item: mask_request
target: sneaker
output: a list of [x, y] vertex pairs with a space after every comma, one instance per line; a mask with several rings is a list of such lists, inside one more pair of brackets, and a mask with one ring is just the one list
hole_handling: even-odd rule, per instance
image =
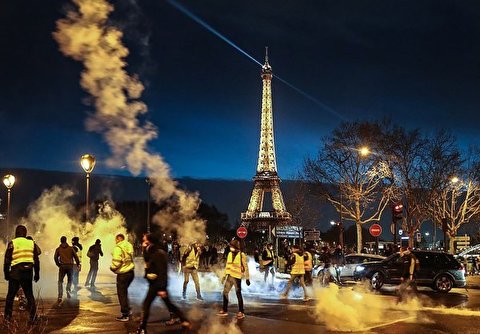
[[285, 293], [281, 293], [283, 294], [280, 294], [280, 298], [283, 299], [287, 299], [287, 295]]
[[306, 302], [311, 300], [311, 298], [309, 297], [304, 297], [303, 300], [304, 301]]
[[175, 323], [180, 323], [180, 319], [178, 318], [171, 318], [171, 319], [165, 322], [166, 327], [167, 326], [171, 326], [177, 324]]
[[118, 317], [117, 316], [116, 320], [122, 322], [128, 322], [129, 320], [129, 316], [127, 315], [122, 315]]
[[222, 310], [218, 312], [217, 315], [218, 316], [223, 317], [227, 317], [228, 315], [228, 313]]
[[200, 301], [204, 301], [204, 298], [200, 295], [196, 297], [196, 300]]
[[145, 334], [147, 333], [146, 328], [140, 327], [138, 327], [135, 333], [136, 334]]
[[89, 287], [91, 285], [89, 283], [85, 283], [84, 285], [85, 287]]
[[190, 322], [188, 321], [184, 321], [181, 323], [181, 327], [185, 329], [190, 330], [192, 329], [192, 326]]
[[238, 312], [236, 316], [237, 319], [241, 319], [245, 318], [245, 314], [242, 312]]
[[71, 294], [68, 290], [66, 293], [68, 299], [72, 298], [71, 297]]
[[182, 297], [183, 300], [187, 299], [186, 298], [186, 294], [183, 294]]
[[63, 298], [58, 298], [56, 303], [59, 304], [61, 304], [63, 300], [61, 299]]

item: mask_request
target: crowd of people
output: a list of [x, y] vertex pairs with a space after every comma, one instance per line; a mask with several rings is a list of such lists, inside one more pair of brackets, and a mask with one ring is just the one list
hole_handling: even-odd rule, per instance
[[[142, 253], [145, 264], [145, 278], [149, 284], [142, 308], [142, 318], [136, 334], [146, 334], [151, 305], [157, 296], [160, 297], [170, 312], [170, 319], [164, 323], [170, 326], [179, 323], [183, 328], [190, 329], [192, 325], [183, 312], [173, 303], [167, 290], [169, 268], [181, 268], [183, 276], [182, 298], [187, 300], [187, 290], [191, 277], [194, 283], [197, 300], [204, 301], [198, 271], [207, 269], [214, 265], [224, 266], [224, 274], [221, 280], [223, 286], [223, 306], [216, 315], [223, 317], [228, 316], [229, 292], [234, 287], [238, 303], [237, 319], [243, 319], [245, 315], [242, 291], [242, 280], [250, 286], [250, 275], [246, 253], [242, 251], [241, 243], [237, 240], [226, 242], [221, 257], [217, 250], [220, 245], [201, 245], [198, 241], [182, 247], [176, 241], [169, 245], [162, 242], [151, 234], [144, 234], [142, 241]], [[8, 291], [5, 306], [5, 320], [7, 324], [11, 321], [15, 296], [21, 290], [25, 297], [31, 324], [35, 323], [37, 316], [32, 281], [38, 282], [40, 278], [40, 248], [27, 234], [26, 226], [18, 225], [15, 232], [15, 238], [8, 243], [5, 255], [4, 268], [5, 278], [8, 282]], [[324, 268], [319, 272], [317, 281], [322, 285], [328, 285], [331, 280], [341, 285], [340, 271], [345, 262], [344, 251], [341, 246], [333, 248], [308, 245], [304, 248], [286, 243], [282, 250], [285, 264], [284, 271], [289, 273], [290, 277], [280, 297], [286, 299], [292, 286], [296, 281], [304, 291], [304, 301], [311, 300], [306, 287], [315, 283], [311, 273], [315, 267], [321, 263]], [[112, 251], [111, 271], [116, 274], [116, 283], [117, 295], [120, 307], [120, 315], [115, 319], [123, 322], [130, 321], [132, 315], [128, 294], [128, 289], [135, 276], [134, 246], [121, 234], [116, 234], [115, 239], [116, 244]], [[57, 304], [60, 308], [63, 301], [65, 275], [67, 279], [65, 291], [67, 298], [76, 298], [79, 288], [79, 276], [82, 266], [82, 246], [78, 237], [73, 237], [69, 246], [66, 236], [61, 236], [59, 245], [54, 254], [54, 261], [58, 268], [58, 293]], [[266, 243], [261, 251], [255, 249], [253, 256], [263, 274], [264, 284], [273, 288], [278, 267], [278, 258], [272, 243]], [[418, 261], [412, 252], [402, 248], [400, 254], [404, 261], [403, 283], [400, 290], [402, 294], [407, 290], [416, 291], [415, 276]], [[95, 290], [99, 259], [104, 255], [100, 238], [88, 248], [87, 256], [90, 266], [84, 286]]]

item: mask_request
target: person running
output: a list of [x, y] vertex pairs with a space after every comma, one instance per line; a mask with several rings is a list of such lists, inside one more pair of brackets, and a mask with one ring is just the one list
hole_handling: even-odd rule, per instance
[[274, 261], [276, 256], [275, 255], [273, 248], [273, 244], [272, 243], [268, 243], [262, 253], [262, 263], [265, 271], [264, 274], [264, 282], [266, 283], [269, 274], [271, 274], [272, 278], [272, 286], [274, 285], [275, 273], [275, 265]]
[[35, 321], [36, 317], [36, 306], [35, 299], [33, 294], [32, 279], [37, 283], [40, 278], [40, 265], [39, 256], [41, 252], [37, 245], [33, 241], [26, 238], [27, 234], [27, 228], [23, 225], [17, 225], [15, 233], [15, 238], [8, 243], [4, 258], [4, 272], [5, 278], [8, 282], [8, 290], [5, 305], [4, 319], [6, 323], [10, 323], [13, 310], [13, 305], [15, 297], [21, 287], [27, 301], [27, 307], [29, 311], [29, 320], [32, 325]]
[[285, 299], [288, 295], [288, 293], [291, 287], [293, 282], [298, 278], [300, 283], [304, 291], [304, 301], [310, 300], [307, 294], [304, 278], [305, 270], [305, 257], [302, 251], [298, 245], [292, 245], [291, 250], [292, 250], [292, 254], [290, 258], [288, 263], [291, 267], [290, 278], [287, 284], [286, 290], [281, 294], [281, 298]]
[[[81, 269], [81, 265], [76, 265], [78, 266], [73, 266], [72, 275], [73, 293], [75, 294], [77, 293], [79, 289], [78, 285], [79, 281], [79, 276]], [[81, 244], [79, 242], [79, 237], [73, 237], [72, 240], [72, 246], [81, 264], [82, 260], [82, 252], [83, 248]]]
[[230, 242], [230, 247], [226, 263], [225, 275], [222, 279], [222, 283], [224, 283], [223, 298], [223, 309], [216, 314], [219, 316], [224, 317], [228, 315], [228, 296], [230, 291], [233, 286], [235, 287], [239, 310], [236, 316], [237, 319], [242, 319], [245, 317], [244, 310], [243, 299], [241, 291], [241, 283], [243, 276], [246, 280], [247, 287], [250, 285], [248, 265], [246, 254], [240, 251], [240, 243], [237, 239]]
[[101, 241], [100, 239], [96, 239], [95, 244], [91, 246], [90, 247], [87, 253], [88, 258], [89, 256], [90, 262], [90, 268], [86, 278], [85, 287], [91, 287], [91, 289], [95, 289], [96, 288], [95, 284], [98, 270], [98, 265], [99, 257], [102, 256], [103, 258], [103, 252], [101, 246]]
[[67, 298], [71, 298], [71, 287], [72, 283], [73, 269], [74, 265], [80, 266], [81, 263], [76, 253], [73, 248], [67, 242], [67, 238], [63, 235], [60, 240], [61, 244], [56, 250], [54, 256], [54, 260], [59, 269], [58, 280], [58, 296], [57, 303], [60, 304], [62, 303], [63, 293], [63, 282], [66, 274], [67, 278], [66, 292]]
[[186, 249], [183, 255], [182, 260], [184, 275], [184, 279], [182, 295], [183, 299], [186, 299], [187, 286], [189, 282], [189, 276], [191, 276], [194, 282], [197, 296], [196, 299], [202, 301], [203, 299], [201, 292], [199, 279], [198, 275], [199, 261], [201, 250], [200, 243], [194, 242]]
[[129, 321], [130, 315], [130, 308], [128, 296], [128, 289], [134, 278], [133, 245], [125, 239], [124, 234], [118, 234], [115, 239], [116, 243], [112, 253], [112, 262], [110, 268], [111, 271], [117, 274], [116, 284], [117, 290], [117, 295], [119, 300], [121, 311], [121, 315], [115, 319], [118, 321], [125, 322]]
[[147, 326], [151, 305], [157, 296], [161, 298], [170, 312], [170, 320], [165, 323], [167, 325], [173, 325], [179, 321], [184, 329], [191, 329], [191, 324], [184, 315], [182, 311], [175, 306], [170, 300], [167, 290], [168, 274], [168, 254], [158, 247], [158, 241], [149, 233], [143, 236], [142, 244], [144, 260], [145, 260], [145, 277], [148, 281], [149, 285], [149, 289], [143, 303], [143, 310], [141, 323], [136, 332], [136, 334], [147, 334]]

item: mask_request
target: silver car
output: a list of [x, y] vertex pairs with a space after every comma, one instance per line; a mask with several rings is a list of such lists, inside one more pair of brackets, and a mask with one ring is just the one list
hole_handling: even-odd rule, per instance
[[[373, 254], [365, 254], [361, 253], [359, 254], [349, 254], [345, 256], [345, 265], [341, 266], [337, 268], [332, 264], [329, 269], [332, 277], [336, 279], [336, 270], [340, 270], [340, 280], [353, 280], [354, 276], [354, 271], [357, 265], [364, 263], [370, 262], [381, 261], [386, 257], [382, 256]], [[314, 276], [318, 276], [319, 272], [323, 269], [323, 264], [315, 267], [313, 274]]]

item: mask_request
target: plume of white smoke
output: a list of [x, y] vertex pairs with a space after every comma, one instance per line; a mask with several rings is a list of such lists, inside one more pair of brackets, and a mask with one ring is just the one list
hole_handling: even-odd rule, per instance
[[196, 322], [203, 322], [197, 333], [202, 334], [242, 334], [242, 332], [234, 320], [228, 321], [229, 320], [224, 321], [220, 318], [214, 313], [208, 312], [210, 314], [205, 314], [205, 310], [198, 308], [192, 308], [188, 313], [188, 318]]
[[141, 122], [139, 117], [147, 111], [147, 106], [139, 100], [144, 87], [136, 77], [129, 75], [125, 69], [128, 50], [122, 43], [122, 32], [107, 23], [108, 17], [114, 7], [105, 0], [73, 0], [79, 11], [70, 11], [65, 19], [57, 20], [57, 30], [53, 35], [65, 55], [82, 62], [85, 68], [81, 77], [81, 85], [94, 98], [95, 112], [88, 117], [86, 124], [88, 130], [101, 133], [109, 145], [113, 155], [107, 162], [109, 166], [117, 168], [124, 166], [135, 176], [145, 171], [152, 181], [152, 196], [159, 205], [168, 199], [175, 201], [175, 205], [169, 206], [154, 217], [153, 221], [167, 231], [177, 231], [181, 242], [186, 243], [192, 240], [205, 241], [205, 223], [197, 218], [196, 213], [199, 203], [198, 194], [189, 194], [178, 188], [176, 183], [170, 176], [170, 168], [160, 155], [150, 153], [147, 147], [148, 142], [157, 137], [157, 129], [150, 121]]
[[80, 222], [80, 215], [70, 201], [74, 194], [72, 190], [56, 186], [51, 189], [45, 190], [39, 198], [29, 206], [28, 215], [20, 220], [20, 224], [26, 225], [28, 231], [42, 251], [40, 258], [41, 267], [40, 280], [38, 284], [43, 297], [56, 297], [57, 277], [58, 270], [54, 261], [54, 251], [60, 244], [60, 237], [65, 235], [70, 246], [72, 237], [78, 236], [83, 247], [82, 255], [83, 275], [88, 271], [88, 261], [87, 252], [90, 245], [94, 244], [96, 239], [100, 239], [105, 256], [100, 259], [99, 273], [107, 273], [111, 258], [111, 252], [115, 245], [115, 234], [120, 233], [126, 234], [124, 218], [116, 211], [112, 209], [109, 215], [101, 215], [92, 223], [84, 224]]

